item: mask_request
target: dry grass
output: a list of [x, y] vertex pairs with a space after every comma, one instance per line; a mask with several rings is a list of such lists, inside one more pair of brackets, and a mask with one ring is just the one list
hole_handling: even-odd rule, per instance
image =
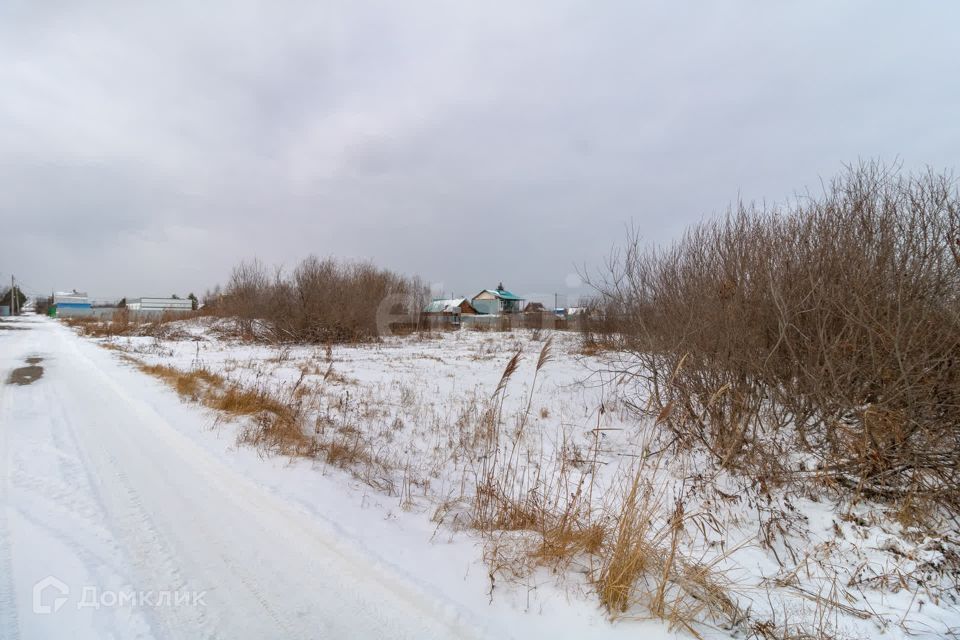
[[139, 314], [124, 308], [118, 308], [109, 317], [91, 316], [69, 316], [58, 319], [63, 323], [75, 329], [83, 335], [95, 338], [109, 338], [123, 336], [144, 336], [169, 337], [171, 323], [199, 316], [198, 312], [164, 312], [158, 315], [154, 314]]
[[717, 566], [727, 554], [721, 554], [709, 562], [701, 562], [687, 556], [683, 543], [689, 535], [688, 526], [702, 518], [704, 514], [689, 514], [684, 500], [676, 498], [671, 509], [665, 511], [664, 497], [655, 490], [649, 478], [658, 472], [641, 464], [627, 485], [624, 495], [612, 517], [615, 523], [610, 536], [610, 543], [598, 551], [598, 567], [595, 582], [600, 601], [613, 617], [622, 615], [639, 606], [655, 617], [665, 620], [673, 628], [682, 628], [698, 637], [697, 626], [706, 619], [722, 623], [727, 628], [739, 627], [747, 620], [731, 594], [731, 586], [724, 578]]
[[[644, 482], [639, 471], [633, 478], [623, 502], [623, 509], [618, 515], [612, 543], [604, 555], [596, 583], [601, 603], [613, 614], [625, 613], [634, 600], [634, 591], [639, 580], [659, 563], [659, 551], [650, 532], [660, 506], [654, 497], [652, 487]], [[669, 565], [664, 563], [665, 570], [669, 570]]]
[[215, 396], [209, 403], [211, 407], [224, 412], [232, 416], [246, 416], [264, 413], [270, 413], [281, 417], [285, 420], [291, 417], [290, 411], [276, 399], [261, 389], [247, 389], [237, 385], [231, 385], [222, 393]]
[[303, 396], [299, 394], [299, 400], [292, 402], [268, 391], [264, 388], [245, 388], [203, 368], [184, 371], [165, 365], [140, 363], [134, 360], [140, 370], [167, 383], [183, 398], [200, 403], [229, 417], [248, 417], [254, 421], [241, 432], [241, 441], [284, 455], [310, 456], [315, 453], [316, 443], [306, 433], [301, 409]]
[[263, 386], [245, 387], [235, 382], [219, 392], [205, 397], [206, 405], [231, 417], [247, 417], [253, 420], [241, 431], [240, 442], [263, 448], [269, 452], [283, 455], [312, 456], [316, 454], [317, 442], [308, 434], [306, 429], [303, 396], [298, 397], [299, 386], [285, 397]]
[[219, 375], [204, 369], [196, 369], [185, 372], [170, 366], [138, 363], [138, 368], [145, 373], [161, 379], [170, 385], [183, 397], [196, 401], [203, 395], [220, 389], [225, 383], [224, 379]]
[[[301, 378], [294, 386], [283, 391], [273, 390], [265, 385], [245, 386], [202, 368], [185, 371], [166, 365], [143, 363], [131, 357], [125, 356], [142, 371], [167, 383], [183, 398], [203, 405], [220, 413], [223, 418], [247, 419], [239, 434], [239, 442], [256, 447], [273, 454], [315, 458], [321, 456], [327, 463], [349, 471], [378, 490], [391, 491], [394, 483], [389, 478], [389, 465], [373, 451], [373, 443], [352, 425], [317, 416], [311, 424], [308, 419], [321, 389], [303, 383], [308, 371], [301, 370]], [[321, 377], [321, 383], [353, 384], [350, 380], [332, 371], [331, 363]], [[349, 401], [342, 400], [342, 407], [345, 411]]]
[[601, 523], [585, 524], [577, 520], [566, 520], [562, 519], [558, 524], [541, 532], [541, 542], [532, 554], [538, 563], [558, 569], [565, 567], [574, 559], [582, 554], [597, 555], [601, 549], [608, 534], [606, 529]]
[[[450, 531], [470, 529], [483, 540], [483, 553], [489, 569], [490, 595], [504, 581], [532, 586], [542, 579], [542, 568], [550, 569], [560, 582], [575, 574], [586, 577], [611, 618], [655, 617], [696, 636], [706, 623], [762, 638], [799, 637], [817, 621], [779, 616], [749, 616], [741, 609], [741, 593], [725, 578], [726, 560], [735, 549], [710, 548], [706, 529], [715, 531], [714, 539], [729, 539], [731, 533], [711, 515], [712, 508], [685, 491], [675, 492], [679, 479], [692, 476], [676, 464], [675, 452], [648, 453], [655, 447], [640, 444], [643, 454], [597, 485], [598, 471], [618, 453], [603, 449], [600, 410], [593, 430], [560, 427], [558, 445], [545, 447], [539, 422], [530, 415], [564, 415], [568, 407], [545, 405], [538, 395], [537, 380], [551, 364], [553, 341], [548, 339], [541, 348], [531, 380], [519, 381], [524, 355], [514, 350], [491, 396], [479, 392], [441, 417], [425, 401], [423, 386], [393, 382], [389, 399], [382, 388], [340, 383], [333, 372], [332, 353], [320, 367], [321, 355], [304, 364], [285, 355], [281, 362], [300, 368], [301, 378], [293, 387], [244, 386], [201, 371], [181, 372], [166, 366], [143, 366], [143, 370], [168, 382], [178, 392], [227, 416], [241, 419], [240, 441], [270, 453], [310, 457], [345, 470], [374, 489], [395, 498], [401, 509], [432, 508], [436, 522]], [[399, 447], [388, 446], [394, 436], [404, 438], [411, 435], [432, 443], [418, 452], [397, 454]], [[811, 603], [823, 615], [843, 610], [828, 597]], [[448, 475], [450, 465], [464, 472], [459, 484]], [[774, 549], [778, 533], [767, 532], [766, 548]], [[524, 381], [523, 396], [503, 402]], [[236, 362], [232, 371], [241, 376], [245, 366]]]
[[600, 600], [612, 617], [650, 615], [696, 635], [698, 626], [709, 619], [731, 628], [745, 628], [746, 619], [718, 565], [728, 556], [721, 552], [708, 561], [688, 556], [687, 545], [708, 528], [720, 526], [705, 512], [689, 513], [684, 499], [667, 500], [654, 488], [663, 455], [641, 460], [624, 479], [622, 492], [610, 495], [604, 508], [594, 504], [593, 497], [601, 447], [600, 427], [594, 430], [590, 451], [583, 451], [564, 440], [557, 457], [533, 456], [525, 438], [537, 377], [552, 359], [552, 340], [547, 340], [540, 352], [529, 394], [518, 414], [505, 421], [502, 400], [517, 372], [522, 355], [517, 353], [508, 361], [486, 410], [475, 412], [480, 452], [478, 465], [469, 473], [474, 488], [470, 513], [472, 527], [483, 535], [492, 596], [498, 580], [521, 581], [543, 565], [562, 576], [575, 564], [588, 574]]
[[60, 322], [75, 329], [81, 334], [86, 336], [99, 338], [104, 337], [111, 337], [119, 335], [117, 327], [110, 321], [105, 321], [93, 316], [87, 317], [80, 316], [76, 317], [68, 317], [60, 318]]

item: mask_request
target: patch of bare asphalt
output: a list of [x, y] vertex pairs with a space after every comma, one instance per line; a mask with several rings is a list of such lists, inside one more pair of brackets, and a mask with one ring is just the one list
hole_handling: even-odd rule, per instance
[[34, 356], [26, 359], [27, 366], [17, 368], [12, 371], [8, 379], [7, 384], [13, 384], [21, 386], [29, 385], [38, 379], [43, 376], [44, 368], [38, 364], [44, 360], [40, 357]]

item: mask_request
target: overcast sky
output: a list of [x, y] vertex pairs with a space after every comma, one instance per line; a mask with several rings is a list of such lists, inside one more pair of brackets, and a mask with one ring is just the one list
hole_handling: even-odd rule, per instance
[[598, 265], [632, 220], [650, 242], [670, 241], [692, 222], [721, 213], [736, 197], [779, 202], [860, 158], [899, 159], [907, 167], [957, 168], [960, 146], [960, 2], [695, 2], [585, 1], [499, 2], [212, 0], [137, 2], [0, 0], [0, 279], [15, 273], [31, 292], [77, 288], [99, 298], [199, 292], [225, 280], [235, 262], [254, 255], [271, 265], [291, 265], [310, 253], [366, 260], [441, 284], [442, 291], [469, 294], [501, 282], [518, 293], [570, 292], [575, 265]]

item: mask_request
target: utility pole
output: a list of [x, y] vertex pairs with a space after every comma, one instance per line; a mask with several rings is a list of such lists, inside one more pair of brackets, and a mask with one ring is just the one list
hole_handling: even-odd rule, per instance
[[16, 307], [15, 284], [14, 275], [11, 273], [10, 306], [11, 312], [11, 316], [16, 315]]

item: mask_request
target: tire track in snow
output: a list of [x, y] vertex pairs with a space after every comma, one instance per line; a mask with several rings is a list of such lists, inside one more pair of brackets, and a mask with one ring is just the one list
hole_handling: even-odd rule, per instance
[[[61, 408], [68, 437], [76, 448], [82, 470], [114, 538], [117, 551], [124, 556], [134, 573], [123, 576], [131, 592], [182, 592], [187, 581], [178, 569], [175, 553], [159, 530], [120, 460], [107, 447], [90, 440], [95, 433], [79, 429], [67, 410]], [[142, 609], [154, 637], [162, 639], [183, 637], [188, 629], [190, 638], [217, 637], [209, 628], [201, 607], [151, 606]], [[103, 379], [90, 378], [81, 389], [72, 388], [56, 401], [59, 405], [64, 399], [76, 400], [78, 396], [99, 399], [104, 406], [109, 406], [122, 416], [126, 407], [103, 392]], [[125, 421], [123, 425], [111, 430], [110, 436], [114, 444], [139, 445], [126, 428], [130, 424]], [[98, 422], [96, 415], [84, 421], [89, 428]], [[164, 469], [154, 469], [156, 478], [163, 478]], [[80, 353], [70, 353], [80, 361], [85, 360]], [[150, 463], [139, 456], [133, 462]]]
[[[128, 557], [137, 570], [138, 580], [132, 585], [135, 590], [150, 590], [178, 592], [185, 591], [186, 580], [178, 568], [174, 552], [160, 533], [157, 526], [145, 507], [141, 498], [113, 455], [107, 454], [108, 466], [115, 470], [116, 494], [116, 516], [113, 520], [117, 526]], [[155, 634], [158, 638], [180, 638], [184, 629], [190, 629], [194, 637], [200, 637], [206, 626], [202, 609], [195, 607], [157, 606], [148, 608], [151, 627], [158, 626], [162, 632]]]
[[[136, 469], [141, 482], [145, 472], [155, 478], [173, 479], [187, 470], [198, 473], [195, 486], [218, 486], [223, 481], [201, 465], [186, 464], [178, 469], [165, 468], [146, 452], [150, 434], [169, 435], [174, 433], [154, 411], [129, 398], [126, 390], [97, 369], [84, 379], [84, 389], [70, 391], [88, 398], [101, 397], [100, 405], [109, 405], [117, 413], [124, 416], [123, 425], [99, 436], [99, 442], [107, 440], [113, 445], [108, 449], [97, 444], [90, 432], [77, 430], [71, 421], [65, 421], [70, 432], [78, 441], [78, 449], [91, 482], [95, 485], [111, 528], [135, 568], [134, 587], [160, 587], [176, 592], [189, 591], [198, 584], [189, 584], [176, 563], [185, 561], [182, 550], [175, 549], [176, 539], [172, 536], [169, 543], [155, 522], [125, 468]], [[244, 593], [270, 624], [272, 634], [291, 639], [317, 637], [313, 631], [291, 627], [263, 591], [261, 578], [224, 552], [207, 560], [217, 559], [228, 569], [234, 588], [214, 583], [232, 598], [240, 601]], [[190, 629], [190, 637], [231, 637], [235, 634], [221, 628], [225, 623], [229, 629], [231, 620], [224, 616], [209, 620], [204, 608], [155, 607], [149, 610], [151, 630], [157, 638], [182, 638], [182, 629]], [[190, 537], [204, 549], [221, 549], [227, 541], [222, 530], [202, 526], [191, 526]], [[190, 523], [202, 523], [207, 515], [203, 506], [184, 499], [179, 504], [181, 520]], [[205, 457], [197, 458], [190, 442], [187, 455], [177, 459], [177, 463], [209, 462]], [[72, 362], [90, 361], [70, 343]], [[141, 487], [157, 498], [155, 485], [141, 483]], [[239, 508], [245, 501], [230, 494], [228, 501]], [[178, 493], [172, 481], [161, 492]], [[189, 496], [189, 487], [181, 487], [180, 496]], [[121, 461], [111, 450], [127, 453]], [[299, 559], [298, 566], [310, 563]], [[218, 502], [227, 496], [216, 495]]]
[[19, 622], [18, 618], [15, 586], [13, 581], [12, 544], [7, 513], [10, 508], [9, 491], [11, 468], [10, 461], [12, 453], [9, 443], [9, 435], [8, 430], [12, 428], [12, 421], [7, 418], [12, 412], [11, 404], [13, 400], [6, 385], [0, 379], [0, 638], [14, 640], [19, 639]]
[[[162, 640], [184, 637], [266, 637], [307, 638], [324, 637], [465, 638], [479, 636], [476, 626], [443, 597], [426, 594], [417, 584], [341, 537], [335, 526], [274, 495], [207, 451], [170, 423], [175, 419], [204, 429], [209, 417], [180, 406], [174, 393], [160, 390], [160, 383], [117, 362], [110, 353], [84, 341], [53, 321], [37, 327], [36, 334], [59, 365], [48, 370], [49, 394], [37, 388], [25, 388], [40, 409], [38, 419], [53, 446], [44, 449], [28, 438], [16, 437], [26, 456], [21, 462], [33, 464], [32, 452], [42, 455], [48, 479], [24, 476], [20, 505], [37, 494], [46, 504], [35, 512], [49, 527], [60, 512], [79, 522], [102, 515], [103, 537], [92, 541], [88, 531], [72, 532], [59, 523], [42, 542], [64, 548], [87, 572], [74, 571], [75, 580], [89, 580], [102, 589], [207, 591], [206, 607], [143, 607], [141, 630]], [[128, 627], [116, 609], [100, 609], [91, 621], [96, 634], [123, 637]], [[9, 483], [8, 460], [1, 460], [4, 486]], [[69, 503], [75, 496], [84, 502], [75, 509]], [[3, 630], [0, 637], [17, 637]]]
[[[154, 408], [137, 399], [130, 385], [123, 385], [93, 360], [109, 360], [109, 366], [121, 368], [113, 356], [92, 344], [73, 339], [69, 344], [74, 358], [89, 363], [91, 371], [85, 379], [99, 378], [98, 383], [110, 393], [112, 406], [122, 406], [129, 423], [137, 424], [136, 439], [129, 428], [111, 434], [111, 440], [137, 455], [152, 438], [150, 449], [174, 457], [179, 473], [169, 475], [171, 493], [180, 482], [184, 496], [193, 496], [200, 487], [207, 495], [205, 501], [183, 500], [184, 517], [196, 506], [196, 526], [191, 531], [191, 538], [203, 541], [202, 547], [217, 548], [233, 547], [234, 555], [220, 554], [221, 566], [228, 571], [217, 576], [233, 586], [236, 600], [250, 599], [251, 605], [272, 621], [288, 620], [270, 632], [287, 637], [317, 637], [317, 628], [290, 628], [291, 623], [306, 614], [333, 636], [368, 637], [386, 634], [396, 637], [482, 637], [478, 627], [461, 617], [456, 607], [443, 598], [423, 591], [419, 585], [339, 538], [334, 524], [321, 521], [269, 493], [214, 458], [169, 424]], [[232, 517], [235, 532], [259, 536], [246, 541], [234, 535], [223, 535], [231, 523], [210, 527], [199, 526], [211, 516], [206, 506], [224, 509], [223, 515]], [[251, 567], [265, 559], [248, 557], [253, 550], [272, 554], [274, 578], [257, 575]], [[290, 609], [296, 599], [320, 587], [330, 593], [318, 592], [305, 611]], [[414, 633], [390, 619], [399, 613], [405, 621], [423, 620], [424, 627]], [[142, 465], [161, 465], [159, 456], [147, 456]], [[341, 602], [331, 610], [323, 600], [332, 595]], [[133, 375], [155, 385], [161, 384], [134, 370]], [[276, 582], [287, 584], [278, 596]], [[318, 616], [315, 608], [326, 609], [326, 616]], [[166, 391], [175, 402], [180, 402], [172, 392]]]

